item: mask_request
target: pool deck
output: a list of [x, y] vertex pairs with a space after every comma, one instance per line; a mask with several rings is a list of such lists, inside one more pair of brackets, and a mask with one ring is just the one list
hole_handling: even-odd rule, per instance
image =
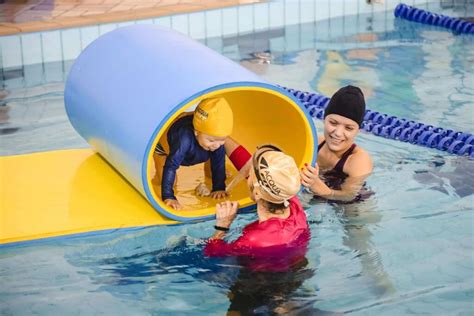
[[89, 25], [144, 19], [163, 16], [228, 7], [265, 2], [267, 0], [58, 0], [16, 0], [10, 1], [0, 0], [0, 36], [67, 28]]

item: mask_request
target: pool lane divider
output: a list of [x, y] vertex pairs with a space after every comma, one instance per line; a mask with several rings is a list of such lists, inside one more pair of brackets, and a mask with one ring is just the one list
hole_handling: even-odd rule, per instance
[[405, 19], [411, 21], [429, 25], [433, 25], [450, 29], [458, 34], [474, 34], [474, 23], [465, 20], [461, 18], [445, 16], [440, 14], [432, 13], [431, 12], [401, 3], [395, 8], [394, 13], [395, 17]]
[[[474, 159], [474, 135], [472, 134], [438, 127], [390, 115], [367, 109], [364, 118], [361, 129], [381, 137], [393, 139], [417, 145], [436, 149], [460, 156], [468, 156]], [[324, 111], [330, 99], [320, 94], [301, 91], [289, 88], [284, 88], [300, 100], [307, 109], [312, 117], [319, 119], [324, 119]]]

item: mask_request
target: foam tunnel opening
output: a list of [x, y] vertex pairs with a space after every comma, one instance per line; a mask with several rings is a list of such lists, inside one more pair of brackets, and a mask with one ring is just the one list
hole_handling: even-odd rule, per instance
[[[150, 142], [148, 157], [144, 162], [144, 187], [149, 200], [160, 213], [172, 219], [184, 221], [208, 218], [215, 215], [215, 205], [220, 201], [207, 197], [196, 196], [195, 189], [198, 184], [205, 183], [208, 188], [212, 188], [211, 180], [204, 170], [204, 163], [189, 167], [181, 166], [178, 170], [176, 183], [174, 188], [176, 196], [183, 208], [179, 210], [175, 210], [165, 205], [161, 198], [161, 179], [156, 177], [155, 163], [153, 158], [155, 146], [159, 143], [164, 141], [168, 129], [184, 112], [192, 113], [195, 107], [201, 100], [211, 97], [222, 97], [226, 99], [231, 107], [234, 115], [234, 126], [231, 137], [253, 154], [258, 145], [269, 143], [276, 145], [294, 158], [298, 166], [302, 167], [305, 163], [311, 163], [315, 160], [316, 132], [309, 116], [300, 107], [295, 99], [291, 97], [280, 89], [270, 85], [260, 86], [242, 86], [212, 89], [177, 106], [176, 110], [161, 122]], [[233, 188], [228, 199], [238, 201], [240, 209], [253, 207], [254, 203], [249, 197], [249, 193], [246, 181], [241, 181], [237, 186]], [[226, 185], [236, 175], [237, 171], [226, 156], [226, 170], [227, 176]]]
[[[234, 113], [234, 130], [231, 136], [252, 153], [258, 144], [273, 143], [295, 158], [299, 165], [315, 161], [317, 144], [316, 133], [310, 116], [296, 99], [282, 89], [268, 83], [254, 73], [203, 45], [167, 28], [150, 25], [132, 25], [108, 32], [91, 43], [78, 57], [71, 68], [65, 88], [65, 101], [66, 111], [73, 127], [87, 142], [149, 202], [157, 212], [170, 219], [180, 221], [199, 220], [214, 217], [216, 200], [205, 198], [196, 199], [194, 189], [200, 182], [205, 181], [202, 165], [194, 168], [181, 167], [177, 174], [178, 180], [177, 196], [184, 208], [178, 211], [169, 208], [161, 201], [159, 183], [153, 183], [154, 170], [153, 151], [166, 130], [179, 115], [189, 110], [202, 99], [222, 95], [230, 104]], [[229, 199], [240, 201], [240, 208], [246, 208], [252, 205], [245, 182], [241, 184], [231, 192]], [[229, 179], [236, 170], [228, 162]]]

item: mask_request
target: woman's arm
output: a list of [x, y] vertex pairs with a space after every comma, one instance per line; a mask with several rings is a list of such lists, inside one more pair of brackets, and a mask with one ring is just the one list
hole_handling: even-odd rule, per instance
[[210, 239], [221, 239], [225, 236], [226, 230], [230, 229], [230, 227], [236, 216], [238, 209], [238, 202], [225, 201], [220, 203], [216, 204], [216, 223], [215, 227], [217, 227], [215, 233]]
[[241, 145], [232, 138], [228, 137], [224, 145], [225, 150], [227, 155], [234, 166], [239, 172], [234, 177], [229, 183], [226, 189], [227, 192], [230, 192], [239, 182], [248, 177], [252, 163], [251, 155], [246, 148]]
[[215, 231], [213, 235], [209, 239], [204, 250], [204, 254], [211, 257], [219, 257], [231, 255], [233, 250], [232, 244], [227, 243], [223, 240], [233, 221], [235, 219], [238, 208], [238, 202], [225, 201], [217, 204], [216, 207], [216, 220]]
[[317, 195], [331, 200], [350, 201], [356, 197], [364, 183], [365, 179], [371, 174], [373, 166], [372, 165], [372, 161], [368, 153], [364, 150], [361, 150], [350, 156], [344, 167], [344, 171], [348, 176], [345, 180], [340, 189], [334, 189], [327, 186], [319, 177], [319, 168], [317, 164], [315, 167], [308, 165], [301, 171], [302, 181], [303, 185], [311, 189], [311, 191]]

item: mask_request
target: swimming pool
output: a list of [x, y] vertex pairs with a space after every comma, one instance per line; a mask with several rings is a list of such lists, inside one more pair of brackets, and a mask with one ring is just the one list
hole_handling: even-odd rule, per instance
[[[472, 313], [474, 271], [473, 244], [473, 161], [433, 150], [362, 133], [356, 142], [372, 153], [376, 169], [367, 184], [377, 193], [371, 200], [346, 206], [321, 203], [302, 193], [312, 232], [310, 247], [304, 263], [288, 273], [270, 274], [250, 272], [233, 259], [206, 259], [201, 254], [204, 239], [213, 233], [212, 221], [174, 226], [164, 226], [94, 235], [63, 238], [0, 249], [0, 311], [4, 314], [177, 314], [224, 314], [232, 303], [233, 309], [264, 314], [278, 305], [281, 311], [308, 314], [324, 311], [393, 315], [415, 313], [451, 315]], [[472, 112], [474, 89], [474, 38], [467, 36], [457, 36], [445, 30], [393, 19], [391, 13], [381, 12], [279, 27], [257, 32], [206, 39], [205, 43], [272, 82], [286, 86], [328, 95], [335, 86], [351, 83], [363, 87], [370, 109], [439, 126], [472, 133]], [[2, 101], [1, 154], [7, 155], [63, 148], [75, 148], [88, 146], [72, 129], [64, 112], [63, 97], [64, 81], [71, 61], [26, 66], [22, 72], [3, 70], [5, 90], [9, 93]], [[244, 225], [254, 220], [254, 214], [241, 214], [232, 230], [231, 237], [237, 237]], [[459, 14], [473, 15], [472, 7], [463, 7]]]

